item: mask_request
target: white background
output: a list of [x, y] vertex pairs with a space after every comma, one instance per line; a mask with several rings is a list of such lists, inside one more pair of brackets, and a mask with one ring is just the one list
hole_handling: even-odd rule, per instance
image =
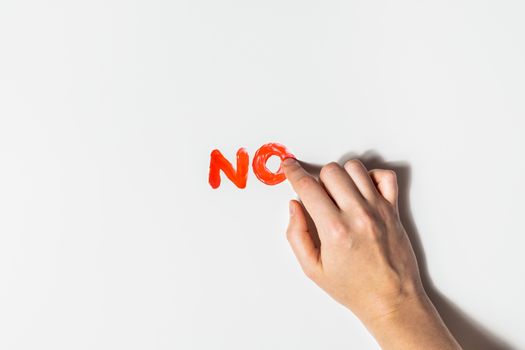
[[434, 285], [429, 291], [454, 333], [467, 349], [525, 349], [525, 253], [525, 223], [523, 219], [525, 190], [525, 5], [523, 1], [104, 1], [6, 1], [0, 2], [0, 349], [377, 349], [377, 345], [357, 319], [303, 276], [285, 238], [288, 200], [295, 197], [287, 182], [273, 187], [261, 184], [250, 170], [247, 188], [240, 191], [227, 180], [215, 191], [207, 184], [209, 153], [217, 147], [231, 160], [239, 147], [247, 147], [251, 157], [260, 145], [272, 141], [283, 143], [299, 158], [317, 165], [358, 155], [370, 166], [390, 167], [399, 170], [404, 223], [414, 240], [424, 271]]

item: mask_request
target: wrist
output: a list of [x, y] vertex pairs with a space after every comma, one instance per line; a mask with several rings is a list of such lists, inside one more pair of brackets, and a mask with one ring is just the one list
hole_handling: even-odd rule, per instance
[[433, 349], [448, 350], [457, 350], [461, 348], [445, 325], [431, 301], [426, 294], [424, 292], [410, 296], [400, 302], [396, 308], [387, 313], [366, 321], [365, 325], [376, 339], [383, 349], [419, 349], [424, 348], [429, 350]]
[[401, 299], [388, 309], [382, 314], [375, 316], [363, 321], [367, 328], [375, 329], [379, 329], [397, 324], [402, 323], [408, 318], [413, 318], [416, 316], [422, 319], [432, 318], [436, 312], [432, 303], [424, 291], [398, 298]]

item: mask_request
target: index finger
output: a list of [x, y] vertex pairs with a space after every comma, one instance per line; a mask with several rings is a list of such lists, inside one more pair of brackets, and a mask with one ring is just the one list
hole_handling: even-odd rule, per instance
[[315, 224], [319, 227], [329, 228], [331, 223], [339, 218], [339, 210], [325, 190], [322, 187], [308, 172], [302, 168], [298, 161], [292, 158], [286, 158], [282, 163], [282, 168], [286, 176], [293, 188], [300, 198]]

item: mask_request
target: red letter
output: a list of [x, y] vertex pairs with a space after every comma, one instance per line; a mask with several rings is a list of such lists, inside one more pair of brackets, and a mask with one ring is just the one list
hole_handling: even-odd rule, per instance
[[222, 155], [220, 151], [216, 149], [211, 152], [209, 179], [209, 183], [214, 190], [219, 187], [221, 182], [220, 173], [221, 169], [229, 179], [239, 188], [245, 188], [248, 174], [249, 158], [247, 151], [243, 148], [240, 148], [237, 152], [237, 170], [236, 172], [230, 162]]
[[286, 158], [295, 158], [295, 156], [288, 151], [285, 146], [277, 143], [267, 143], [259, 148], [255, 154], [252, 165], [256, 177], [262, 182], [268, 185], [275, 185], [285, 180], [285, 176], [280, 166], [276, 173], [271, 172], [266, 166], [267, 160], [272, 156], [278, 156], [283, 160]]

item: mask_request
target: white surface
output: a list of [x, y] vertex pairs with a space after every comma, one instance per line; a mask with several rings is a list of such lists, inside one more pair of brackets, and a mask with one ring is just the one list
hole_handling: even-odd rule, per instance
[[261, 184], [250, 171], [247, 189], [238, 191], [228, 180], [216, 191], [207, 184], [209, 152], [218, 147], [231, 160], [238, 147], [246, 146], [251, 155], [266, 141], [285, 143], [299, 158], [318, 164], [339, 159], [349, 151], [361, 155], [372, 149], [386, 162], [403, 162], [411, 168], [410, 210], [424, 247], [429, 273], [439, 291], [476, 322], [514, 348], [525, 348], [525, 291], [525, 225], [523, 219], [525, 191], [525, 29], [523, 1], [349, 1], [88, 1], [1, 1], [0, 14], [0, 349], [376, 349], [374, 341], [351, 313], [340, 307], [302, 275], [283, 234], [287, 223], [287, 201], [294, 196], [287, 183], [272, 187]]

